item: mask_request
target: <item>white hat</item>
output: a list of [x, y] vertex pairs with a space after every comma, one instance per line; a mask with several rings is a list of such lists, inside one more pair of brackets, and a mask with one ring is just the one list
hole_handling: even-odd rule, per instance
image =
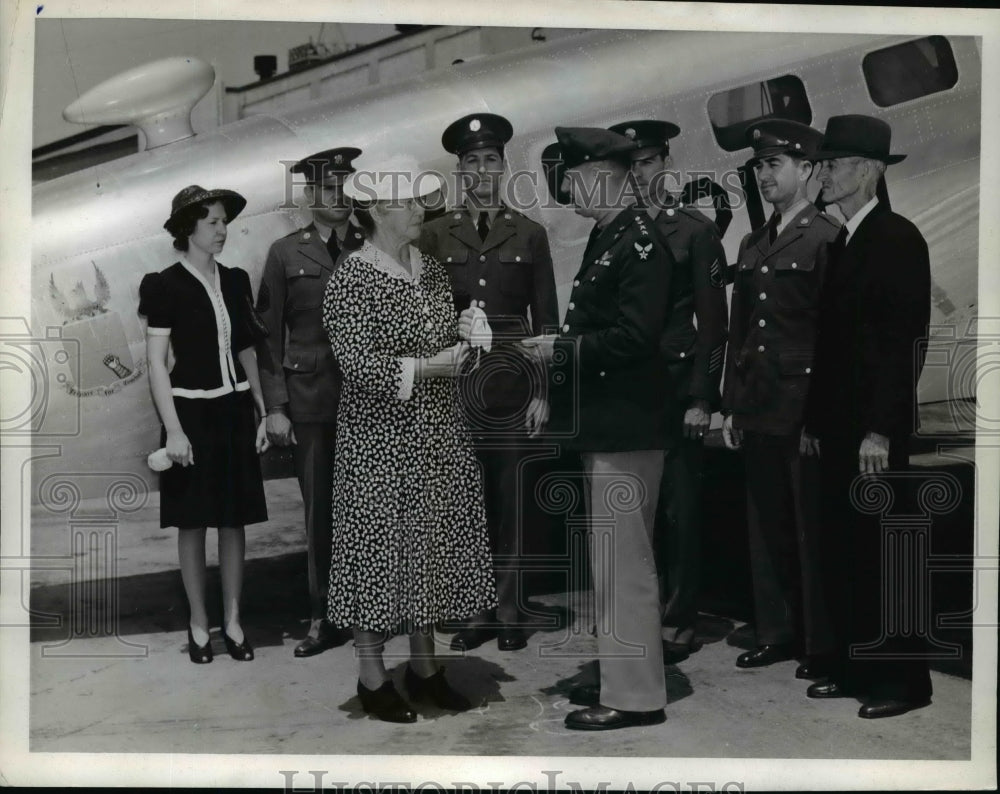
[[364, 161], [355, 163], [356, 171], [345, 180], [343, 188], [345, 195], [355, 200], [368, 201], [402, 200], [427, 196], [443, 188], [443, 180], [435, 171], [421, 170], [415, 158], [404, 155], [396, 155], [377, 163], [370, 157], [366, 157]]

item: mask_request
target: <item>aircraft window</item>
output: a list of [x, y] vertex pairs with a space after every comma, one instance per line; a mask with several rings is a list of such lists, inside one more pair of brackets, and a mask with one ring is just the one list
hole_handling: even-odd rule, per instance
[[717, 142], [725, 151], [735, 151], [748, 147], [744, 133], [749, 125], [765, 118], [781, 118], [808, 124], [812, 121], [811, 107], [802, 81], [794, 75], [786, 75], [717, 93], [711, 96], [708, 102], [708, 113]]
[[949, 43], [944, 36], [931, 36], [869, 53], [863, 59], [862, 68], [872, 100], [880, 107], [886, 107], [949, 89], [958, 82], [957, 66]]

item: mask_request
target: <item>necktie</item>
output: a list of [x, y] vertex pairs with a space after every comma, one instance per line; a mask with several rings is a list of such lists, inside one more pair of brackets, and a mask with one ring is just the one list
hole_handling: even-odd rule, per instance
[[340, 253], [340, 246], [338, 242], [337, 236], [335, 231], [331, 230], [330, 236], [326, 243], [326, 247], [331, 259], [331, 262], [335, 264]]
[[846, 246], [848, 235], [846, 226], [842, 226], [831, 246], [831, 251], [835, 256], [840, 254]]
[[781, 221], [781, 216], [779, 212], [774, 212], [771, 217], [769, 222], [768, 237], [769, 244], [773, 244], [778, 233], [778, 226]]
[[479, 213], [477, 225], [477, 231], [481, 240], [485, 241], [489, 231], [489, 222], [488, 213], [484, 211]]

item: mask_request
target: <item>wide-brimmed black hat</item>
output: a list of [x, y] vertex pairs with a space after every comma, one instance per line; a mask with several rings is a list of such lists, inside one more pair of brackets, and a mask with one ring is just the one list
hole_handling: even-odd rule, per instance
[[463, 117], [451, 123], [443, 132], [441, 141], [444, 149], [459, 156], [470, 150], [487, 147], [503, 148], [513, 135], [513, 127], [505, 117], [491, 113], [475, 113]]
[[342, 180], [355, 171], [353, 160], [362, 154], [362, 150], [355, 147], [340, 147], [323, 151], [307, 156], [290, 167], [291, 173], [300, 173], [305, 175], [307, 182], [314, 184], [321, 184], [329, 179]]
[[678, 125], [667, 121], [659, 120], [632, 120], [613, 125], [608, 129], [624, 136], [633, 142], [638, 149], [656, 146], [661, 147], [667, 145], [668, 140], [677, 136], [680, 132]]
[[227, 224], [240, 214], [247, 204], [247, 200], [237, 192], [226, 189], [217, 189], [207, 190], [197, 185], [191, 185], [184, 188], [175, 195], [172, 201], [171, 214], [164, 224], [164, 228], [169, 231], [176, 216], [186, 208], [199, 203], [213, 203], [220, 200], [223, 205], [226, 213], [226, 220]]
[[557, 203], [564, 205], [570, 204], [571, 195], [561, 187], [565, 174], [565, 165], [561, 156], [560, 143], [556, 141], [546, 146], [541, 155], [541, 161], [547, 184], [550, 193]]
[[900, 154], [890, 154], [891, 128], [889, 124], [878, 118], [857, 114], [850, 114], [830, 117], [821, 144], [813, 159], [820, 160], [855, 156], [879, 160], [887, 164], [897, 163], [905, 159], [906, 155]]

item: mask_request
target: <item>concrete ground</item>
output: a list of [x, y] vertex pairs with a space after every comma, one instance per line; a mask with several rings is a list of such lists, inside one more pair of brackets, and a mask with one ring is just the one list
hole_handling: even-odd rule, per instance
[[[36, 507], [32, 513], [32, 608], [35, 613], [31, 644], [30, 743], [31, 752], [88, 752], [479, 755], [893, 759], [969, 759], [971, 681], [935, 672], [933, 705], [892, 720], [858, 720], [856, 700], [812, 701], [805, 697], [806, 682], [794, 679], [795, 661], [753, 671], [738, 670], [733, 663], [740, 650], [752, 646], [752, 635], [743, 623], [704, 614], [698, 630], [705, 646], [685, 661], [666, 667], [669, 701], [666, 724], [607, 733], [576, 733], [563, 728], [569, 688], [594, 676], [587, 591], [537, 593], [531, 602], [541, 627], [532, 634], [527, 650], [502, 654], [492, 642], [462, 657], [442, 651], [451, 683], [483, 706], [467, 714], [453, 714], [422, 706], [417, 724], [392, 726], [366, 717], [355, 694], [356, 670], [351, 643], [309, 659], [294, 659], [292, 649], [305, 632], [303, 585], [304, 550], [297, 485], [290, 479], [266, 483], [271, 520], [248, 529], [243, 626], [256, 649], [256, 661], [238, 664], [226, 655], [215, 621], [215, 662], [204, 667], [189, 663], [186, 651], [186, 611], [177, 569], [175, 531], [159, 529], [157, 494], [119, 521], [99, 519], [104, 502], [83, 503], [70, 515]], [[387, 662], [400, 689], [405, 660], [406, 641], [397, 637], [387, 647]], [[209, 589], [218, 598], [218, 583], [213, 579]]]

